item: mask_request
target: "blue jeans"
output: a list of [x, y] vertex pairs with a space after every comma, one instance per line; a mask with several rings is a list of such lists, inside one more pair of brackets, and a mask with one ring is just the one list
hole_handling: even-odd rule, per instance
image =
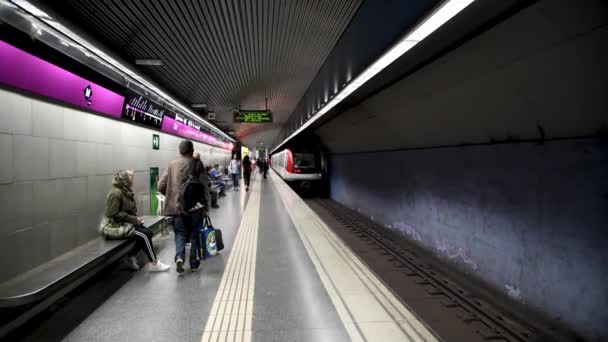
[[239, 186], [238, 179], [239, 181], [239, 177], [238, 173], [233, 173], [231, 174], [232, 178], [233, 184], [234, 187], [238, 187]]
[[218, 184], [220, 189], [220, 194], [224, 194], [225, 188], [226, 188], [226, 184], [225, 182], [220, 180], [219, 182], [218, 180]]
[[200, 257], [198, 252], [199, 246], [199, 232], [202, 221], [202, 216], [198, 213], [191, 215], [181, 215], [175, 216], [174, 225], [175, 241], [176, 249], [175, 262], [179, 258], [185, 261], [185, 245], [188, 240], [191, 242], [190, 255], [190, 268], [197, 268], [200, 264]]

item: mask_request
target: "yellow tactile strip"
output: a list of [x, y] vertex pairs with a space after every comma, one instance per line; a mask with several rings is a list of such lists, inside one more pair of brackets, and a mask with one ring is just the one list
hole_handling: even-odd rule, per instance
[[350, 249], [336, 234], [332, 232], [314, 212], [273, 172], [270, 177], [278, 189], [287, 210], [330, 298], [352, 341], [437, 341], [435, 337]]
[[260, 180], [256, 178], [251, 182], [255, 184], [250, 189], [251, 193], [229, 258], [225, 269], [202, 336], [202, 342], [221, 342], [225, 341], [246, 342], [251, 340], [253, 300], [255, 283], [255, 271], [259, 223], [260, 201]]

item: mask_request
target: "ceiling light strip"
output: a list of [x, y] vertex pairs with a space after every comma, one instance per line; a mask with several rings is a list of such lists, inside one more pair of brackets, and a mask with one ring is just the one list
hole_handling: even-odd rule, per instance
[[399, 41], [351, 82], [309, 119], [299, 128], [287, 138], [274, 148], [271, 153], [274, 153], [278, 148], [303, 131], [313, 123], [360, 87], [411, 49], [451, 19], [476, 0], [448, 0], [428, 16], [418, 25], [414, 29], [409, 32]]
[[199, 119], [208, 127], [230, 141], [235, 142], [235, 140], [225, 133], [183, 105], [177, 100], [146, 80], [141, 76], [91, 44], [58, 22], [54, 20], [47, 14], [32, 4], [25, 0], [12, 0], [12, 2], [35, 17], [82, 46], [97, 56], [97, 57], [110, 66], [116, 68], [156, 94], [175, 107], [195, 118]]

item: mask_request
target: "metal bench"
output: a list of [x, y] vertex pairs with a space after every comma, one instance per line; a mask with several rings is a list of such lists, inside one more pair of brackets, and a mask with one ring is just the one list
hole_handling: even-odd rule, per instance
[[[90, 278], [106, 266], [111, 264], [127, 254], [134, 245], [134, 240], [107, 240], [102, 237], [98, 238], [40, 266], [5, 282], [0, 284], [0, 310], [4, 311], [18, 308], [19, 313], [9, 322], [0, 327], [0, 338], [52, 304]], [[163, 228], [165, 216], [144, 216], [144, 225], [156, 232]]]

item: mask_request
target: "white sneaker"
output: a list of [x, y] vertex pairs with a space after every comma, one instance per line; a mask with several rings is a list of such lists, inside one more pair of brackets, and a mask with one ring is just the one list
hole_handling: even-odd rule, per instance
[[126, 267], [135, 271], [139, 270], [140, 269], [136, 258], [132, 256], [131, 256], [123, 259], [123, 263], [124, 263]]
[[149, 271], [154, 272], [161, 272], [168, 271], [170, 268], [170, 266], [162, 263], [160, 260], [159, 261], [158, 259], [156, 264], [150, 263], [149, 270]]

